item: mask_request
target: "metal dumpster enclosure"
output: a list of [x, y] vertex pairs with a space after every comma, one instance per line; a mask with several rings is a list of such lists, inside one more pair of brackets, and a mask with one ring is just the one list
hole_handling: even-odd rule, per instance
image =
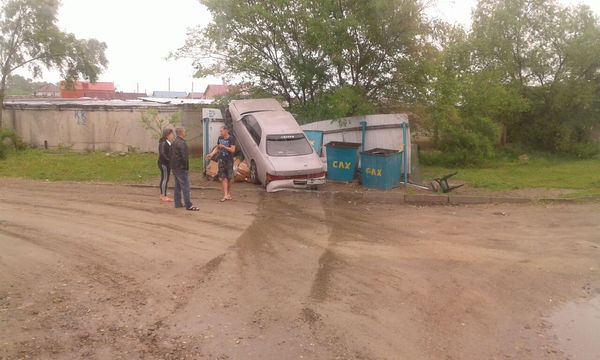
[[323, 131], [317, 130], [305, 130], [304, 132], [309, 142], [319, 157], [320, 155], [321, 157], [323, 142]]
[[376, 148], [361, 153], [361, 182], [364, 187], [368, 188], [384, 190], [390, 190], [401, 185], [401, 173], [403, 158], [403, 151]]
[[[379, 114], [375, 115], [358, 116], [333, 120], [327, 120], [309, 123], [302, 125], [303, 130], [319, 130], [323, 131], [323, 144], [335, 141], [351, 142], [360, 143], [363, 138], [361, 122], [366, 121], [367, 124], [363, 150], [378, 148], [399, 150], [403, 147], [406, 151], [406, 164], [410, 174], [411, 144], [411, 133], [407, 114]], [[326, 156], [326, 148], [323, 148], [324, 156]]]
[[336, 182], [351, 182], [353, 181], [356, 170], [358, 158], [358, 150], [362, 144], [358, 143], [337, 142], [331, 142], [326, 144], [327, 156], [327, 179]]

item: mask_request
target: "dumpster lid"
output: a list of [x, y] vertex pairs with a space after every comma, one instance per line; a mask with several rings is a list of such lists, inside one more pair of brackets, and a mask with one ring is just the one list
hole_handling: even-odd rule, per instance
[[363, 144], [359, 143], [343, 142], [335, 141], [331, 141], [333, 142], [330, 142], [325, 145], [326, 147], [341, 148], [345, 148], [358, 149]]
[[395, 150], [378, 148], [375, 148], [370, 150], [362, 152], [362, 154], [378, 156], [389, 156], [398, 153], [402, 151]]

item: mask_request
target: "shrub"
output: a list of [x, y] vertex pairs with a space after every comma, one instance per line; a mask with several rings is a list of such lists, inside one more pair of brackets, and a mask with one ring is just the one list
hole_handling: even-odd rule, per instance
[[364, 91], [359, 88], [350, 86], [342, 86], [317, 100], [304, 103], [292, 104], [290, 110], [295, 116], [300, 123], [308, 123], [313, 121], [338, 119], [355, 116], [369, 115], [375, 113], [375, 107], [369, 100]]
[[445, 165], [450, 166], [464, 166], [481, 165], [486, 161], [492, 159], [495, 155], [494, 147], [498, 140], [499, 136], [499, 130], [497, 125], [488, 118], [482, 117], [469, 117], [467, 118], [459, 118], [455, 121], [445, 123], [440, 129], [439, 144], [439, 148], [442, 153], [440, 161]]
[[0, 142], [1, 142], [6, 146], [7, 146], [6, 142], [9, 141], [12, 146], [14, 146], [15, 150], [23, 150], [26, 148], [26, 144], [19, 137], [14, 130], [10, 129], [3, 129], [1, 130], [0, 131]]
[[140, 120], [145, 129], [151, 132], [153, 137], [157, 140], [161, 138], [164, 129], [168, 127], [174, 127], [180, 122], [181, 113], [179, 112], [174, 113], [167, 117], [160, 114], [158, 110], [154, 109], [150, 109], [143, 112], [141, 116]]
[[518, 159], [522, 155], [528, 155], [533, 153], [531, 152], [538, 153], [530, 148], [526, 147], [519, 143], [508, 143], [498, 150], [496, 154], [496, 158], [500, 158], [506, 161], [512, 161]]
[[0, 132], [0, 159], [4, 159], [6, 158], [9, 145], [14, 147], [16, 151], [17, 150], [24, 150], [26, 147], [25, 143], [19, 137], [14, 130], [10, 129], [2, 129]]
[[441, 165], [441, 166], [445, 165], [444, 156], [442, 152], [438, 150], [419, 150], [419, 163], [423, 165], [433, 166], [436, 165]]
[[572, 144], [566, 148], [564, 152], [569, 155], [581, 159], [588, 159], [597, 158], [600, 154], [600, 142], [585, 142], [583, 143], [576, 143]]

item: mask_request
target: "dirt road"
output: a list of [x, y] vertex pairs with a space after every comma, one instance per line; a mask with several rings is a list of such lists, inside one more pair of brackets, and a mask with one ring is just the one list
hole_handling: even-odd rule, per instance
[[266, 194], [250, 191], [239, 192], [234, 202], [219, 204], [219, 192], [193, 193], [201, 213], [186, 212], [158, 202], [155, 189], [111, 186], [0, 180], [0, 359], [507, 359], [566, 359], [547, 318], [565, 302], [592, 298], [600, 293], [600, 205], [504, 205], [425, 207], [406, 205], [358, 204], [344, 199], [324, 200], [309, 194]]

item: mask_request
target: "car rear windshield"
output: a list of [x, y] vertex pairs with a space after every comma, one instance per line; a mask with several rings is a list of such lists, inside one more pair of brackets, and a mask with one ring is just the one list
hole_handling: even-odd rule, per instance
[[288, 134], [286, 135], [267, 135], [267, 141], [266, 146], [267, 154], [271, 156], [298, 156], [312, 154], [312, 148], [304, 134]]

